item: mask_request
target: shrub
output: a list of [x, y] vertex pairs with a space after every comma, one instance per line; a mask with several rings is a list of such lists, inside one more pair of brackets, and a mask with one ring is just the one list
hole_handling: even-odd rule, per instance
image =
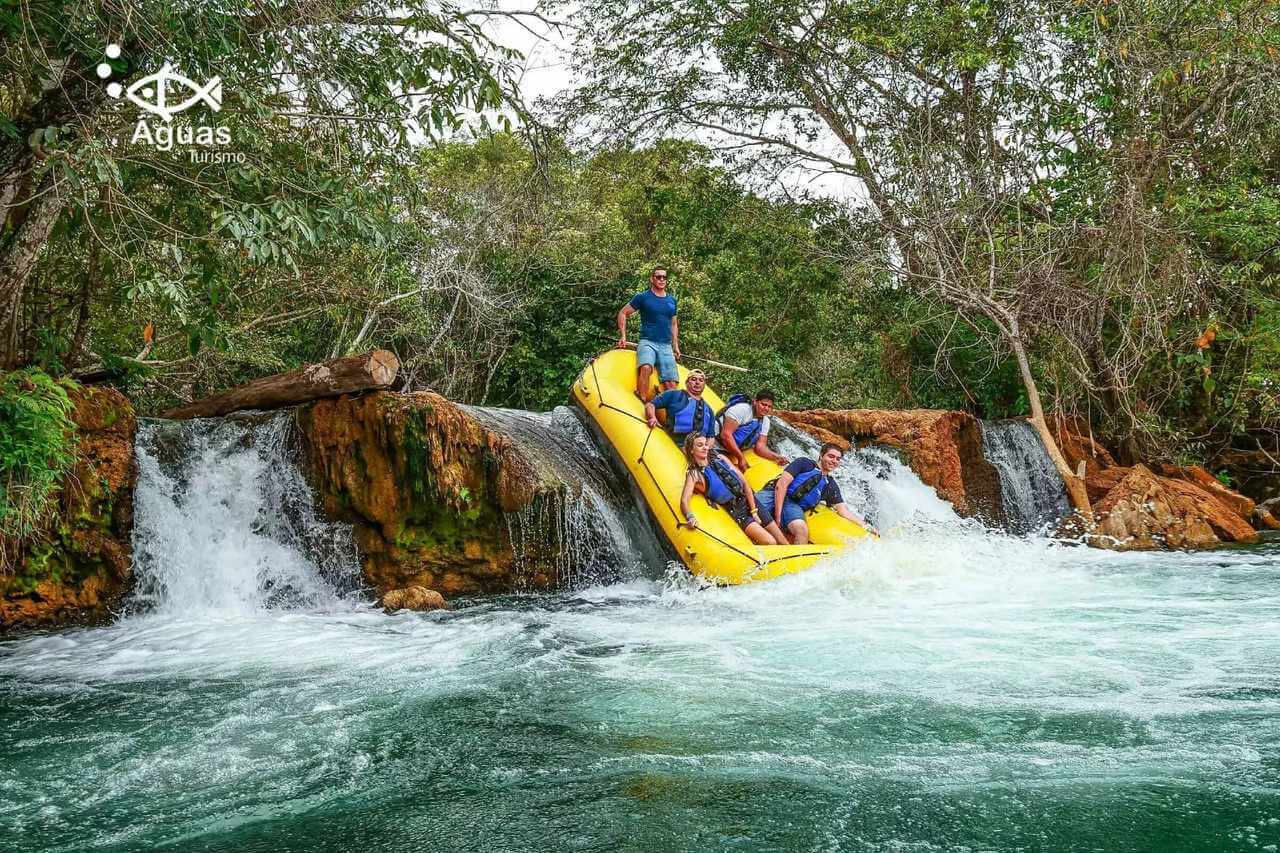
[[[45, 517], [54, 494], [74, 462], [76, 437], [74, 424], [70, 417], [72, 404], [66, 391], [74, 385], [66, 381], [56, 381], [37, 368], [0, 374], [0, 538], [9, 544], [36, 533]], [[5, 567], [10, 548], [0, 549], [0, 569]]]

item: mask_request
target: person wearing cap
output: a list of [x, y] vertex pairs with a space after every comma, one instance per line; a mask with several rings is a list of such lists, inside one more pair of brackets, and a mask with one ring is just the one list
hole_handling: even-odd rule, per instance
[[694, 433], [713, 438], [716, 434], [716, 416], [712, 405], [702, 397], [706, 384], [706, 374], [699, 369], [694, 369], [687, 376], [684, 389], [675, 388], [664, 391], [645, 404], [645, 419], [652, 429], [660, 424], [659, 413], [661, 409], [661, 422], [678, 446], [682, 446], [686, 437]]
[[679, 333], [676, 297], [667, 291], [667, 270], [660, 266], [653, 269], [648, 290], [638, 293], [619, 310], [616, 318], [619, 335], [617, 348], [627, 348], [627, 321], [631, 315], [638, 312], [641, 318], [641, 335], [637, 347], [637, 372], [636, 395], [647, 403], [651, 395], [650, 386], [653, 369], [657, 367], [663, 392], [678, 388], [678, 374], [677, 363], [681, 356], [679, 345]]

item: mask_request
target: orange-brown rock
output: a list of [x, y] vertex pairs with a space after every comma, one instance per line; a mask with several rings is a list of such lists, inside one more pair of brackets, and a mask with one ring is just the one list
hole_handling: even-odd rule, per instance
[[1251, 499], [1228, 487], [1201, 466], [1178, 466], [1162, 464], [1158, 466], [1160, 475], [1170, 478], [1182, 480], [1192, 483], [1205, 492], [1211, 495], [1246, 522], [1254, 516], [1255, 502]]
[[1125, 474], [1105, 496], [1094, 504], [1095, 524], [1086, 541], [1093, 546], [1114, 550], [1191, 549], [1212, 547], [1220, 543], [1211, 527], [1185, 502], [1166, 488], [1167, 481], [1153, 474], [1146, 466], [1137, 465], [1123, 470]]
[[1100, 469], [1086, 475], [1085, 485], [1091, 503], [1095, 503], [1103, 499], [1129, 472], [1130, 468], [1117, 466]]
[[[1111, 453], [1093, 438], [1087, 423], [1082, 419], [1057, 413], [1047, 418], [1047, 423], [1070, 470], [1077, 473], [1081, 462], [1085, 463], [1085, 477], [1090, 477], [1105, 469], [1114, 467], [1116, 463]], [[1091, 492], [1090, 501], [1096, 500]]]
[[1114, 550], [1191, 549], [1215, 547], [1224, 543], [1256, 541], [1257, 533], [1214, 496], [1189, 481], [1158, 476], [1146, 466], [1140, 464], [1129, 468], [1106, 469], [1088, 480], [1086, 485], [1095, 491], [1104, 482], [1115, 482], [1094, 505], [1095, 525], [1085, 539], [1090, 545]]
[[381, 604], [388, 613], [400, 610], [426, 611], [447, 609], [447, 604], [443, 596], [437, 591], [416, 585], [401, 589], [390, 590], [381, 597]]
[[914, 472], [942, 498], [951, 502], [961, 516], [978, 516], [988, 523], [999, 524], [1005, 520], [998, 472], [983, 456], [981, 426], [973, 416], [963, 412], [938, 410], [806, 410], [778, 412], [784, 419], [824, 440], [830, 435], [860, 445], [870, 443], [884, 444], [903, 450]]
[[1206, 490], [1197, 484], [1174, 478], [1163, 478], [1166, 487], [1179, 494], [1190, 503], [1212, 529], [1221, 543], [1249, 543], [1257, 541], [1257, 532], [1250, 523], [1225, 504], [1213, 493]]
[[136, 477], [133, 447], [137, 424], [133, 407], [123, 395], [111, 388], [85, 386], [68, 392], [74, 406], [71, 416], [77, 430], [76, 463], [58, 492], [56, 506], [40, 533], [23, 542], [11, 543], [15, 557], [8, 571], [0, 571], [0, 630], [93, 623], [106, 619], [122, 595], [131, 576], [131, 547], [133, 493]]
[[538, 499], [555, 499], [566, 488], [553, 473], [542, 469], [507, 436], [485, 426], [463, 408], [432, 392], [405, 394], [378, 392], [363, 396], [321, 400], [300, 408], [298, 417], [309, 475], [328, 516], [352, 523], [368, 581], [382, 593], [414, 586], [437, 590], [448, 596], [550, 587], [555, 581], [553, 536], [541, 546], [548, 552], [514, 554], [507, 514], [519, 512]]

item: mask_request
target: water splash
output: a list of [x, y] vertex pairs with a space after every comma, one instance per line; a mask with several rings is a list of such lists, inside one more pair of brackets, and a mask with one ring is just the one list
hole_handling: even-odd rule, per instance
[[[906, 527], [964, 525], [968, 523], [959, 517], [950, 503], [942, 499], [912, 471], [891, 448], [866, 447], [847, 454], [834, 474], [848, 505], [883, 532]], [[811, 436], [778, 418], [773, 418], [769, 442], [779, 452], [792, 459], [805, 456], [816, 460], [821, 443]]]
[[291, 419], [287, 412], [182, 422], [142, 421], [135, 450], [139, 468], [133, 538], [135, 587], [128, 606], [131, 612], [193, 613], [199, 611], [242, 614], [263, 610], [326, 609], [349, 606], [359, 583], [359, 560], [350, 527], [325, 521], [316, 510], [314, 498], [298, 467], [290, 436]]
[[981, 423], [984, 457], [999, 471], [1003, 503], [1009, 531], [1020, 534], [1043, 531], [1064, 517], [1070, 508], [1064, 484], [1034, 428], [1026, 420], [1016, 419]]

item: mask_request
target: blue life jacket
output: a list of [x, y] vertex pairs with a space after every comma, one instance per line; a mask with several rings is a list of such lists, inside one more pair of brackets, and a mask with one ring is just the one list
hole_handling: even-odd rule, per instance
[[822, 474], [819, 469], [815, 468], [794, 477], [787, 490], [786, 498], [796, 503], [806, 512], [813, 510], [821, 500], [830, 478]]
[[709, 437], [715, 437], [715, 422], [714, 413], [704, 399], [696, 398], [683, 391], [686, 402], [682, 408], [673, 412], [668, 408], [670, 432], [674, 435], [681, 437], [694, 432]]
[[733, 471], [728, 469], [728, 463], [722, 457], [713, 456], [702, 471], [706, 487], [705, 497], [713, 504], [722, 505], [730, 503], [736, 498], [743, 497], [743, 489], [740, 481]]
[[[762, 428], [762, 420], [753, 417], [752, 419], [740, 424], [733, 432], [734, 440], [740, 450], [744, 452], [753, 448]], [[726, 404], [717, 414], [717, 419], [722, 419], [729, 408], [740, 403], [751, 403], [751, 398], [744, 394], [735, 394], [730, 397]]]

